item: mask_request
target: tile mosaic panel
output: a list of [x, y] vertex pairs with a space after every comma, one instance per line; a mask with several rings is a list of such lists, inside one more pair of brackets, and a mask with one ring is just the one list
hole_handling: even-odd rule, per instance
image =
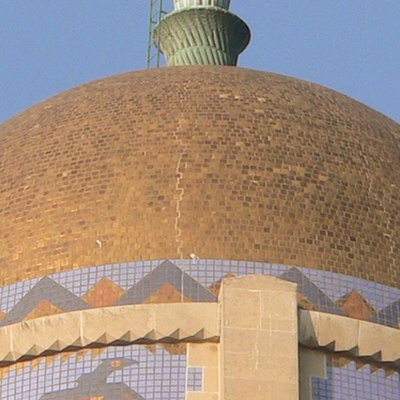
[[328, 362], [327, 371], [327, 378], [325, 379], [312, 377], [312, 400], [396, 400], [400, 399], [400, 374], [394, 371], [379, 369], [375, 369], [370, 365], [364, 364], [338, 357], [334, 357]]
[[400, 289], [391, 287], [357, 278], [318, 270], [274, 264], [220, 260], [159, 260], [103, 265], [60, 273], [0, 288], [0, 327], [20, 321], [58, 313], [96, 307], [142, 303], [183, 302], [216, 302], [222, 277], [252, 274], [262, 274], [269, 275], [297, 283], [299, 292], [299, 303], [300, 307], [367, 320], [398, 328], [400, 320]]
[[111, 400], [115, 399], [138, 400], [184, 400], [186, 383], [186, 352], [170, 352], [159, 346], [148, 346], [132, 345], [124, 347], [110, 347], [103, 349], [84, 350], [76, 353], [65, 353], [51, 357], [40, 358], [30, 362], [19, 363], [7, 368], [0, 369], [0, 398], [10, 400]]
[[193, 391], [197, 392], [202, 391], [203, 383], [203, 368], [201, 367], [190, 367], [188, 368], [187, 379], [187, 390], [189, 391]]

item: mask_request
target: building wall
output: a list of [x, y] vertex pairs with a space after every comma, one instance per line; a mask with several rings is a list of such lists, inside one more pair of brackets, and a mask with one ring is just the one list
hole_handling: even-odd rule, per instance
[[217, 303], [136, 304], [94, 308], [29, 320], [0, 328], [0, 394], [4, 399], [107, 399], [116, 398], [179, 400], [238, 400], [249, 396], [253, 399], [318, 400], [362, 399], [397, 400], [399, 393], [400, 330], [383, 325], [315, 311], [298, 311], [297, 284], [268, 276], [251, 275], [238, 277], [227, 277], [222, 280]]

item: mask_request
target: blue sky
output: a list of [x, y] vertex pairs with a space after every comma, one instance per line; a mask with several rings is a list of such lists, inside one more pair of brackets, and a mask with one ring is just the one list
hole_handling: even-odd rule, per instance
[[[399, 122], [400, 116], [400, 0], [232, 0], [232, 10], [243, 18], [252, 29], [252, 41], [247, 51], [241, 56], [240, 66], [284, 74], [316, 82], [346, 94], [380, 111]], [[34, 104], [59, 92], [91, 80], [127, 71], [145, 68], [146, 60], [148, 13], [148, 0], [0, 0], [0, 122]], [[164, 0], [169, 7], [173, 0]]]

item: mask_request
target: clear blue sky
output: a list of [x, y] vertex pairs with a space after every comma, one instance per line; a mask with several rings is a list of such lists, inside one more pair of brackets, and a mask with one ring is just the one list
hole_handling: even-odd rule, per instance
[[[251, 45], [239, 60], [242, 66], [294, 76], [322, 84], [346, 94], [378, 110], [400, 122], [400, 0], [232, 0], [232, 11], [238, 14], [250, 25], [253, 35]], [[148, 0], [0, 0], [0, 121], [3, 121], [37, 102], [64, 90], [88, 81], [126, 71], [144, 68], [146, 63], [148, 11]], [[163, 0], [168, 7], [173, 0]]]

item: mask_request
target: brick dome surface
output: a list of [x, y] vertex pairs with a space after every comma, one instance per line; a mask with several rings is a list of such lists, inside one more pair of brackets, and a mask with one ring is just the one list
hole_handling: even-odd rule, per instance
[[273, 74], [227, 67], [178, 67], [127, 73], [87, 84], [60, 94], [35, 106], [0, 125], [0, 285], [61, 271], [114, 262], [191, 257], [263, 261], [327, 270], [368, 279], [399, 287], [400, 276], [400, 125], [371, 109], [345, 96], [311, 83]]

